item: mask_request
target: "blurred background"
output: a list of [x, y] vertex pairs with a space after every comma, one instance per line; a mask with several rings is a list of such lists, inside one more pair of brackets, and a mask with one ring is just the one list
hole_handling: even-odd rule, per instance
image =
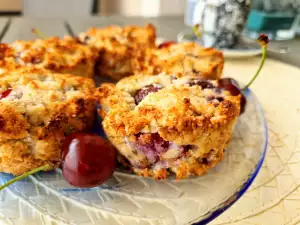
[[[95, 15], [100, 15], [104, 16], [111, 15], [138, 16], [150, 17], [167, 16], [184, 16], [186, 25], [193, 26], [194, 9], [197, 3], [204, 0], [0, 0], [0, 15], [21, 15], [31, 17], [57, 18], [66, 17], [75, 17]], [[273, 40], [286, 40], [293, 39], [297, 33], [300, 34], [300, 0], [251, 0], [251, 10], [244, 34], [251, 38], [256, 38], [257, 34], [263, 31], [269, 35]], [[236, 0], [226, 0], [229, 1], [238, 1]]]
[[[0, 12], [3, 14], [17, 15], [21, 13], [28, 15], [28, 13], [32, 13], [32, 15], [38, 15], [40, 14], [46, 17], [49, 16], [53, 17], [53, 7], [55, 12], [56, 16], [61, 16], [58, 8], [64, 8], [64, 14], [75, 15], [79, 10], [83, 14], [109, 15], [114, 14], [129, 16], [142, 16], [177, 15], [183, 15], [184, 13], [185, 0], [94, 0], [25, 0], [0, 0]], [[67, 6], [70, 10], [66, 10], [63, 6]], [[40, 9], [34, 13], [33, 9]]]

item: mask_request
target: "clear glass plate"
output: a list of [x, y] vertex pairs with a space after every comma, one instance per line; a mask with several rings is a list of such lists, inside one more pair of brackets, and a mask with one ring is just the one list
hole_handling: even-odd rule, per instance
[[[116, 171], [111, 179], [100, 187], [89, 189], [83, 189], [75, 188], [67, 184], [59, 170], [40, 173], [16, 183], [0, 194], [0, 206], [6, 194], [28, 206], [22, 208], [24, 216], [29, 214], [28, 208], [34, 209], [35, 213], [41, 214], [41, 218], [52, 220], [57, 224], [111, 224], [140, 224], [144, 225], [157, 224], [169, 225], [184, 224], [205, 224], [213, 219], [223, 212], [242, 196], [257, 175], [265, 156], [267, 143], [267, 129], [262, 110], [256, 98], [248, 89], [246, 93], [248, 103], [245, 112], [240, 118], [229, 146], [226, 150], [224, 160], [202, 177], [194, 177], [178, 181], [171, 177], [164, 181], [155, 181], [149, 178], [144, 178], [122, 171]], [[11, 179], [11, 175], [1, 173], [0, 178], [1, 184]], [[0, 215], [9, 216], [4, 214], [5, 210], [0, 210]], [[22, 221], [26, 224], [31, 224], [26, 222], [23, 217]], [[34, 215], [30, 213], [29, 217]]]

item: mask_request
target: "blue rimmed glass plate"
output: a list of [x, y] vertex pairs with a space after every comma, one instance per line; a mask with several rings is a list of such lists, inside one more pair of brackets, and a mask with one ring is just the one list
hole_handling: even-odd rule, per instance
[[[246, 94], [248, 103], [245, 112], [240, 118], [229, 146], [225, 153], [225, 157], [223, 161], [205, 175], [177, 181], [172, 177], [164, 181], [156, 181], [120, 171], [115, 172], [114, 176], [106, 183], [99, 187], [91, 189], [83, 189], [75, 188], [67, 184], [59, 170], [46, 173], [40, 173], [23, 180], [11, 186], [4, 191], [0, 193], [0, 218], [6, 220], [12, 224], [20, 224], [14, 221], [22, 221], [26, 224], [36, 224], [40, 221], [44, 222], [51, 221], [55, 224], [78, 224], [82, 225], [93, 224], [128, 224], [132, 225], [137, 224], [147, 225], [154, 224], [172, 225], [179, 224], [205, 224], [220, 214], [240, 198], [250, 185], [256, 176], [261, 166], [265, 156], [267, 143], [267, 129], [262, 110], [257, 100], [251, 91], [247, 89]], [[2, 184], [12, 178], [9, 174], [0, 174], [0, 180]]]

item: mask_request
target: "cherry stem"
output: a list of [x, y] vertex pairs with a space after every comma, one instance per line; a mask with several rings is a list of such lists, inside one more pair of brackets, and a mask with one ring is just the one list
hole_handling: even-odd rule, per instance
[[30, 175], [34, 174], [43, 170], [47, 170], [51, 169], [51, 166], [49, 164], [45, 164], [47, 165], [44, 165], [40, 167], [34, 169], [28, 172], [14, 178], [4, 184], [0, 186], [0, 191], [12, 184], [20, 180], [29, 176]]
[[193, 26], [192, 29], [193, 34], [198, 38], [202, 37], [201, 36], [200, 26], [201, 25], [197, 24]]
[[38, 37], [42, 39], [46, 39], [47, 37], [48, 36], [44, 34], [39, 31], [38, 29], [34, 28], [32, 30], [33, 35], [34, 34]]
[[256, 73], [250, 81], [242, 90], [243, 91], [247, 89], [255, 80], [259, 74], [264, 64], [267, 54], [267, 46], [263, 46], [262, 49], [262, 55], [260, 65], [257, 71], [256, 72]]

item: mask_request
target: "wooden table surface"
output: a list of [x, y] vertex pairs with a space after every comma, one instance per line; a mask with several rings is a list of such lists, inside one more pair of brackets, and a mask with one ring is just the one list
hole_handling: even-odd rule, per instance
[[[54, 18], [48, 19], [35, 18], [17, 17], [7, 18], [9, 17], [0, 17], [0, 41], [8, 43], [21, 39], [26, 40], [37, 38], [32, 32], [32, 28], [36, 28], [46, 35], [55, 36], [73, 35], [86, 30], [91, 26], [100, 27], [113, 24], [124, 25], [136, 24], [137, 25], [143, 25], [149, 22], [154, 24], [157, 28], [157, 33], [159, 37], [161, 37], [172, 40], [176, 40], [177, 34], [181, 31], [187, 28], [184, 23], [183, 17], [179, 16], [159, 17], [155, 18], [133, 17], [129, 17], [113, 16], [107, 17], [93, 16], [95, 17], [81, 18], [55, 19]], [[273, 42], [270, 43], [269, 57], [300, 67], [300, 39], [299, 37], [291, 41]], [[279, 52], [281, 48], [288, 48], [289, 52], [284, 54]]]

